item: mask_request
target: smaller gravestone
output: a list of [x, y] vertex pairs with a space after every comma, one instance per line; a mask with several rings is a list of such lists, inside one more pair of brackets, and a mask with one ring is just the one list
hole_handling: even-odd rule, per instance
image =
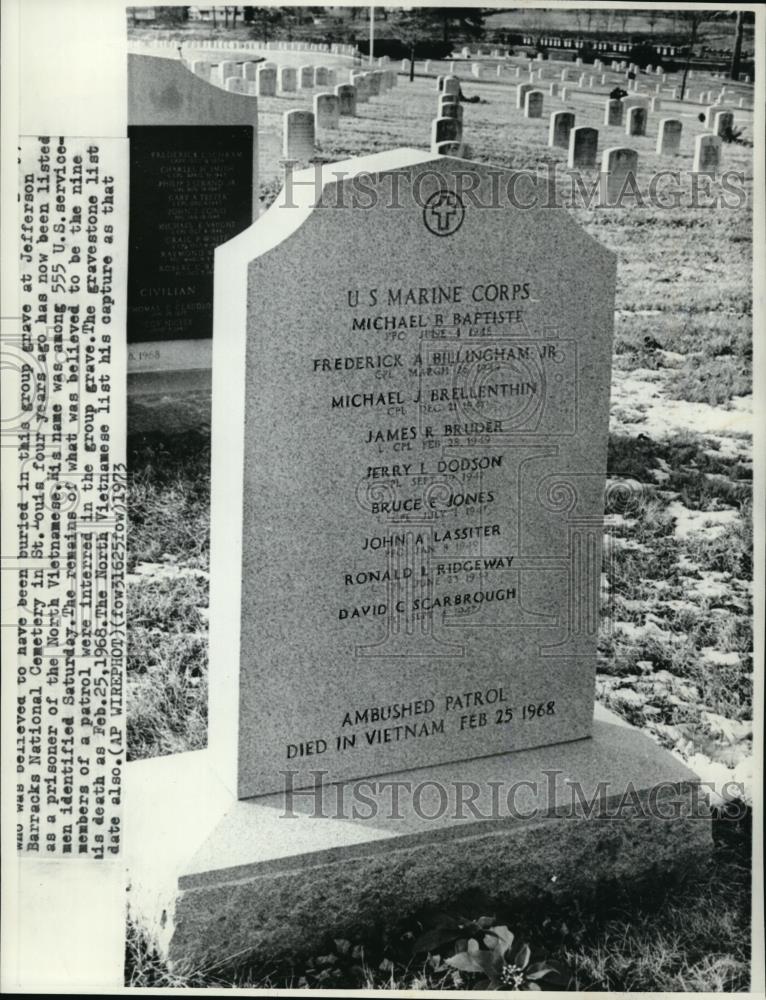
[[646, 134], [647, 113], [645, 108], [641, 106], [633, 106], [628, 109], [627, 114], [625, 130], [627, 135], [632, 136], [642, 136]]
[[726, 108], [719, 106], [712, 105], [705, 110], [704, 124], [706, 128], [713, 130], [716, 116], [722, 112], [731, 110], [730, 108]]
[[440, 155], [449, 156], [453, 156], [463, 158], [469, 158], [470, 152], [467, 147], [462, 142], [441, 142], [434, 147], [433, 151]]
[[369, 97], [375, 97], [380, 96], [381, 90], [381, 79], [379, 74], [375, 72], [369, 72], [364, 75], [368, 86], [368, 93]]
[[524, 113], [526, 118], [541, 118], [543, 113], [544, 96], [543, 92], [539, 90], [531, 90], [526, 94], [525, 99]]
[[324, 92], [315, 95], [313, 101], [315, 124], [316, 128], [329, 129], [335, 129], [339, 128], [339, 121], [340, 115], [338, 98], [334, 93]]
[[551, 114], [550, 119], [548, 145], [552, 147], [556, 146], [564, 148], [568, 148], [569, 144], [569, 135], [575, 124], [575, 117], [574, 113], [566, 111], [559, 111]]
[[564, 69], [563, 69], [560, 74], [560, 80], [563, 84], [569, 80], [569, 75], [568, 70]]
[[516, 108], [522, 110], [525, 106], [525, 102], [527, 93], [534, 89], [532, 84], [528, 83], [521, 83], [516, 88]]
[[356, 114], [357, 91], [355, 86], [351, 84], [340, 84], [335, 87], [335, 94], [338, 100], [339, 113], [341, 117], [354, 117]]
[[236, 64], [232, 61], [223, 61], [219, 64], [216, 82], [225, 87], [226, 81], [228, 78], [237, 74], [237, 69]]
[[366, 73], [362, 73], [355, 82], [355, 86], [357, 87], [357, 103], [368, 103], [371, 96], [371, 87], [368, 75]]
[[462, 109], [456, 101], [446, 101], [448, 102], [441, 103], [438, 111], [439, 117], [452, 118], [462, 121]]
[[708, 174], [715, 177], [718, 173], [720, 168], [721, 148], [722, 143], [720, 137], [716, 135], [703, 133], [696, 137], [692, 171], [695, 173]]
[[312, 112], [299, 109], [294, 109], [284, 114], [283, 153], [285, 159], [305, 163], [313, 158], [315, 151], [315, 118]]
[[568, 160], [567, 164], [570, 169], [578, 167], [593, 167], [596, 163], [598, 144], [598, 129], [581, 125], [572, 129], [569, 135]]
[[555, 82], [551, 82], [549, 86], [549, 96], [554, 97], [558, 96], [559, 92], [559, 85]]
[[650, 106], [650, 110], [653, 112], [658, 112], [662, 110], [662, 102], [660, 98], [655, 96], [651, 99]]
[[324, 66], [318, 66], [315, 71], [315, 77], [314, 81], [316, 86], [326, 86], [330, 84], [330, 71], [328, 67]]
[[604, 124], [607, 126], [622, 126], [624, 110], [621, 100], [617, 99], [608, 99], [605, 103]]
[[636, 151], [626, 147], [614, 147], [604, 150], [602, 156], [600, 184], [601, 203], [605, 206], [615, 206], [621, 194], [627, 188], [629, 177], [634, 183], [638, 165], [638, 155]]
[[459, 99], [460, 91], [460, 79], [456, 76], [448, 76], [444, 78], [443, 93], [446, 96], [451, 95]]
[[236, 93], [243, 94], [247, 92], [246, 81], [240, 76], [229, 76], [226, 80], [224, 89], [231, 93]]
[[441, 142], [460, 142], [462, 138], [462, 125], [456, 118], [442, 118], [433, 119], [431, 133], [431, 146], [434, 150]]
[[679, 153], [682, 131], [682, 123], [680, 120], [671, 118], [663, 118], [659, 124], [656, 151], [658, 155], [673, 155]]
[[570, 88], [566, 87], [561, 87], [560, 98], [562, 102], [566, 102], [569, 97], [569, 92]]
[[281, 66], [278, 71], [279, 91], [282, 94], [294, 93], [297, 89], [297, 72], [294, 67], [286, 66]]
[[256, 84], [256, 88], [258, 96], [265, 97], [272, 97], [276, 96], [276, 92], [277, 78], [276, 69], [268, 66], [260, 66], [257, 71]]
[[304, 65], [299, 68], [298, 73], [298, 84], [301, 89], [311, 89], [314, 87], [315, 79], [315, 71], [313, 65]]

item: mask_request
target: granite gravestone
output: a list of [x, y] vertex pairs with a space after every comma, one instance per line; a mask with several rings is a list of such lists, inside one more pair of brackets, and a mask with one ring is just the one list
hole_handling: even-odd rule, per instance
[[[297, 174], [262, 220], [216, 252], [213, 451], [228, 457], [213, 482], [211, 659], [224, 674], [211, 681], [211, 745], [240, 798], [279, 791], [289, 770], [296, 787], [394, 771], [585, 738], [592, 726], [614, 295], [614, 257], [561, 211], [518, 209], [506, 195], [514, 174], [409, 149], [320, 168]], [[241, 552], [241, 594], [236, 554]]]
[[213, 252], [216, 247], [247, 227], [257, 215], [258, 198], [257, 167], [257, 100], [250, 96], [226, 92], [193, 74], [180, 60], [130, 54], [128, 58], [128, 134], [130, 141], [130, 201], [128, 287], [128, 342], [153, 343], [152, 349], [139, 352], [149, 358], [138, 367], [155, 364], [162, 369], [186, 366], [177, 351], [164, 351], [163, 343], [212, 337]]
[[130, 342], [209, 338], [212, 334], [213, 265], [214, 249], [247, 227], [252, 222], [252, 126], [129, 126], [131, 183], [128, 289], [128, 337]]

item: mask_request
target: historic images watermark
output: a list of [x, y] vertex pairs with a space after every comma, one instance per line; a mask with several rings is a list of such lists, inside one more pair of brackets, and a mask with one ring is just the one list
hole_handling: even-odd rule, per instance
[[313, 178], [294, 174], [297, 161], [284, 160], [285, 183], [280, 206], [293, 209], [302, 199], [298, 189], [313, 188], [315, 202], [323, 208], [373, 209], [383, 203], [387, 209], [402, 209], [414, 202], [424, 213], [427, 225], [437, 235], [450, 235], [460, 227], [465, 209], [474, 208], [484, 210], [511, 208], [526, 210], [555, 209], [741, 209], [747, 200], [744, 172], [728, 170], [716, 174], [673, 169], [637, 173], [631, 169], [618, 179], [605, 170], [585, 173], [577, 169], [563, 169], [558, 161], [551, 159], [538, 163], [536, 171], [507, 171], [487, 166], [478, 171], [469, 167], [450, 173], [449, 186], [445, 188], [445, 176], [435, 169], [428, 169], [414, 175], [398, 172], [375, 175], [365, 173], [349, 174], [319, 160], [312, 161]]
[[672, 821], [691, 818], [709, 820], [712, 812], [711, 800], [720, 796], [727, 804], [727, 819], [736, 819], [745, 813], [743, 785], [732, 780], [719, 789], [709, 782], [662, 782], [643, 792], [632, 783], [618, 784], [604, 781], [588, 786], [568, 778], [562, 770], [550, 769], [541, 771], [542, 780], [495, 781], [410, 779], [379, 777], [332, 783], [332, 775], [326, 770], [309, 771], [314, 785], [308, 788], [295, 785], [301, 771], [282, 770], [284, 800], [281, 818], [307, 817], [328, 819], [401, 821], [412, 817], [425, 822], [488, 820], [531, 820], [549, 817], [576, 820], [612, 820], [639, 818]]

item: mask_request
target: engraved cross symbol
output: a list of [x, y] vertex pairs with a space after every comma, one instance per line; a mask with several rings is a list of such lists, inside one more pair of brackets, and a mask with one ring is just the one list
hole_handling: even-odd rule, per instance
[[431, 211], [433, 215], [437, 216], [438, 221], [437, 225], [440, 230], [444, 230], [449, 228], [451, 220], [458, 210], [455, 204], [454, 196], [445, 192], [440, 195], [439, 199], [435, 204], [431, 206]]
[[444, 189], [433, 194], [425, 206], [423, 216], [426, 227], [434, 234], [440, 236], [449, 236], [458, 230], [462, 223], [465, 212], [461, 199], [454, 193]]

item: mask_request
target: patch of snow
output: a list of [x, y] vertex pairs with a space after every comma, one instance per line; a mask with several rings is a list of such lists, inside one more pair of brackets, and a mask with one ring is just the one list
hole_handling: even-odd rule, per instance
[[673, 501], [667, 506], [666, 513], [676, 520], [674, 533], [676, 538], [684, 539], [695, 533], [704, 532], [708, 538], [714, 538], [720, 536], [740, 518], [740, 511], [734, 508], [729, 508], [713, 511], [703, 511], [691, 510], [679, 501]]
[[698, 580], [693, 580], [689, 581], [689, 589], [700, 595], [700, 597], [707, 599], [713, 599], [725, 597], [729, 595], [731, 588], [731, 582], [727, 579], [727, 575], [716, 571], [710, 571], [701, 573], [702, 578]]
[[[705, 403], [664, 398], [661, 383], [669, 377], [671, 370], [634, 369], [629, 372], [615, 369], [613, 373], [612, 396], [613, 415], [619, 424], [619, 410], [629, 410], [641, 404], [645, 407], [645, 418], [640, 427], [640, 431], [657, 440], [669, 437], [683, 429], [714, 439], [721, 449], [715, 453], [721, 457], [735, 457], [740, 454], [750, 457], [750, 441], [746, 438], [738, 438], [737, 435], [751, 435], [753, 428], [752, 396], [733, 397], [726, 408]], [[628, 434], [631, 423], [626, 423], [623, 428]]]
[[733, 780], [733, 771], [720, 762], [713, 761], [704, 754], [698, 752], [687, 758], [686, 763], [699, 777], [702, 781], [711, 806], [720, 806], [733, 798], [731, 784]]
[[633, 641], [637, 641], [648, 638], [660, 641], [672, 641], [675, 637], [669, 632], [661, 628], [653, 621], [648, 620], [642, 625], [628, 622], [618, 621], [614, 621], [614, 631]]
[[712, 732], [729, 743], [733, 744], [752, 737], [753, 727], [752, 721], [744, 720], [733, 720], [712, 712], [703, 712], [702, 717]]
[[722, 666], [734, 666], [740, 663], [741, 659], [741, 655], [735, 651], [725, 652], [712, 647], [704, 647], [700, 652], [704, 660], [709, 663]]
[[[639, 542], [633, 539], [623, 537], [623, 536], [612, 535], [605, 537], [605, 549], [610, 547], [624, 551], [650, 552], [649, 547], [644, 543]], [[607, 537], [609, 540], [607, 543]]]
[[202, 569], [191, 567], [182, 567], [174, 564], [141, 562], [136, 564], [134, 573], [127, 574], [127, 581], [134, 582], [144, 579], [160, 579], [188, 577], [201, 577], [209, 580], [209, 573]]
[[672, 351], [660, 349], [658, 353], [662, 356], [663, 361], [667, 367], [681, 367], [687, 360], [687, 355]]

